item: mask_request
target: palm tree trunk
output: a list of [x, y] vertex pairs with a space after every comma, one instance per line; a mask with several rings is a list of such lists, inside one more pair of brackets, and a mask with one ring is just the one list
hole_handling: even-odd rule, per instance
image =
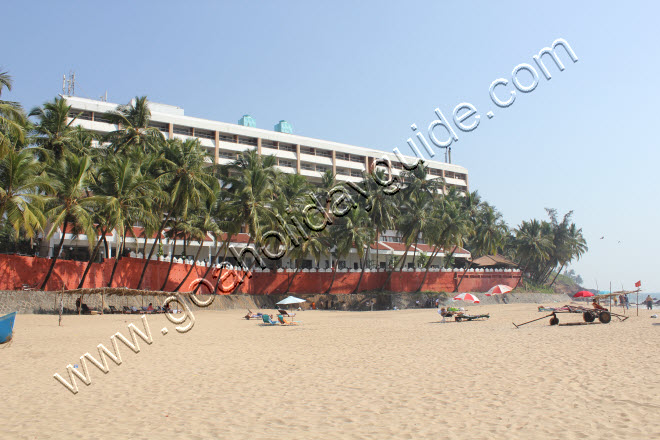
[[376, 230], [376, 269], [378, 272], [379, 266], [379, 228], [377, 225]]
[[367, 251], [365, 253], [364, 261], [362, 265], [362, 270], [357, 284], [355, 288], [352, 293], [353, 294], [357, 294], [362, 280], [365, 272], [367, 259], [368, 259], [369, 249], [371, 248], [367, 247]]
[[458, 292], [458, 290], [466, 274], [472, 266], [473, 265], [473, 261], [471, 261], [466, 269], [463, 273], [456, 287], [454, 292]]
[[293, 275], [290, 279], [286, 290], [284, 293], [285, 294], [289, 293], [289, 291], [291, 287], [293, 282], [300, 270], [301, 266], [300, 263], [298, 266], [297, 264], [296, 270]]
[[[238, 285], [232, 293], [236, 294], [240, 293], [240, 290], [242, 286], [244, 280], [248, 273], [253, 269], [255, 264], [256, 264], [256, 258], [252, 265], [248, 270], [247, 272], [243, 273]], [[246, 247], [250, 247], [249, 246], [252, 242], [253, 237], [250, 234], [250, 237], [246, 246]]]
[[120, 249], [118, 253], [115, 257], [115, 260], [111, 274], [107, 287], [112, 287], [112, 283], [118, 263], [119, 260], [122, 256], [125, 250], [126, 236], [126, 232], [124, 232]]
[[[203, 279], [205, 279], [208, 275], [215, 265], [215, 263], [220, 255], [222, 251], [222, 249], [225, 249], [225, 259], [227, 254], [228, 246], [230, 241], [230, 237], [228, 237], [221, 248], [217, 252], [202, 278]], [[202, 283], [199, 283], [193, 292], [193, 294], [197, 294], [198, 291]]]
[[549, 287], [553, 287], [552, 286], [560, 273], [563, 269], [565, 265], [565, 263], [564, 263], [557, 272], [554, 278], [550, 284]]
[[[170, 213], [168, 212], [167, 216], [160, 226], [159, 231], [158, 229], [157, 237], [156, 241], [152, 247], [145, 263], [140, 277], [139, 282], [136, 288], [138, 290], [141, 288], [147, 268], [156, 247], [160, 244], [161, 240], [162, 232], [166, 224], [170, 217]], [[146, 229], [145, 231], [145, 249], [148, 236], [146, 238]]]
[[432, 262], [435, 257], [439, 251], [438, 247], [435, 248], [437, 249], [433, 251], [426, 266], [426, 269], [422, 280], [415, 293], [419, 293], [422, 289], [425, 282]]
[[195, 259], [184, 278], [174, 290], [174, 292], [178, 292], [181, 287], [182, 287], [186, 280], [190, 275], [192, 271], [196, 266], [196, 263], [203, 248], [203, 241], [204, 240], [200, 241], [200, 245], [196, 254]]
[[102, 243], [105, 236], [106, 229], [103, 229], [101, 233], [103, 235], [99, 239], [90, 257], [80, 281], [77, 288], [80, 289], [82, 288], [85, 280], [92, 265], [98, 254], [99, 248]]
[[329, 294], [331, 290], [335, 280], [337, 269], [338, 263], [338, 259], [335, 259], [333, 262], [333, 274], [330, 285], [326, 291], [325, 294]]
[[413, 270], [416, 269], [415, 262], [416, 253], [419, 239], [418, 236], [416, 239], [414, 252], [413, 253], [413, 262], [412, 260], [413, 266]]
[[50, 267], [44, 280], [39, 290], [44, 290], [49, 279], [50, 278], [56, 262], [57, 261], [62, 248], [65, 236], [66, 229], [68, 225], [68, 221], [69, 220], [65, 219], [62, 229], [62, 233], [59, 245], [55, 254], [52, 260]]
[[167, 272], [163, 283], [160, 289], [162, 291], [164, 291], [168, 281], [169, 275], [171, 273], [171, 269], [173, 265], [174, 255], [176, 247], [177, 237], [177, 232], [175, 229], [173, 232], [174, 232], [173, 246], [170, 258], [170, 263], [169, 263]]

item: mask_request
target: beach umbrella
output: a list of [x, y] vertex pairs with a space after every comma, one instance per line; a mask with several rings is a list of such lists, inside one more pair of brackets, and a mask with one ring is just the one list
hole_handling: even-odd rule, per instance
[[578, 298], [591, 297], [595, 295], [592, 292], [586, 291], [583, 290], [576, 293], [573, 297], [574, 298]]
[[497, 285], [489, 289], [485, 294], [486, 296], [490, 296], [500, 294], [504, 294], [509, 292], [513, 290], [514, 289], [506, 285]]
[[290, 296], [281, 301], [276, 303], [278, 305], [283, 305], [296, 304], [306, 302], [306, 300], [292, 296]]
[[474, 295], [470, 293], [462, 293], [452, 298], [454, 300], [460, 300], [468, 302], [476, 303], [480, 303], [480, 300]]

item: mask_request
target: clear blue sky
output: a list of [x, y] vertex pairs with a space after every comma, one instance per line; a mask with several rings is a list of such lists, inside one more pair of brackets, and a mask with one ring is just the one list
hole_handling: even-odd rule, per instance
[[[136, 95], [147, 95], [151, 100], [181, 106], [188, 115], [235, 123], [245, 112], [254, 116], [258, 127], [269, 129], [280, 119], [288, 119], [297, 134], [390, 151], [398, 146], [404, 154], [411, 154], [405, 143], [412, 123], [425, 128], [434, 118], [432, 109], [439, 107], [448, 116], [459, 102], [472, 102], [482, 115], [479, 127], [471, 133], [461, 133], [453, 149], [453, 162], [469, 168], [470, 185], [501, 210], [511, 227], [525, 219], [545, 217], [544, 207], [555, 207], [562, 213], [574, 209], [574, 220], [588, 239], [589, 253], [572, 266], [590, 287], [630, 288], [640, 278], [646, 291], [660, 291], [658, 261], [660, 210], [658, 199], [660, 156], [653, 115], [660, 97], [657, 81], [660, 6], [651, 2], [546, 3], [512, 2], [496, 6], [491, 2], [369, 2], [169, 2], [46, 2], [5, 2], [2, 17], [4, 41], [0, 65], [14, 76], [15, 88], [8, 98], [19, 101], [28, 109], [54, 97], [61, 90], [62, 74], [75, 70], [78, 96], [99, 97], [107, 90], [110, 101], [124, 103]], [[564, 56], [566, 68], [562, 73], [551, 67], [552, 80], [541, 79], [536, 91], [518, 94], [513, 106], [500, 110], [489, 101], [488, 89], [493, 79], [510, 78], [512, 69], [520, 63], [533, 63], [532, 56], [558, 38], [567, 39], [580, 59], [575, 65]], [[484, 115], [490, 109], [496, 114], [491, 121]]]

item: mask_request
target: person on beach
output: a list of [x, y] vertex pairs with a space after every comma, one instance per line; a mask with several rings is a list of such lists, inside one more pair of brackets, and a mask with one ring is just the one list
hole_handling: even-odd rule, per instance
[[648, 295], [644, 302], [645, 302], [648, 310], [652, 310], [653, 306], [653, 298], [649, 295]]

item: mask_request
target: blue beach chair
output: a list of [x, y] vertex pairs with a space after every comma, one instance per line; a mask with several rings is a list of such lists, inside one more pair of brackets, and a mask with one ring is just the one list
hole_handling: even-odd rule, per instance
[[262, 317], [263, 323], [269, 325], [277, 325], [280, 323], [271, 320], [269, 315], [267, 314], [263, 314]]
[[13, 329], [16, 313], [17, 312], [12, 312], [0, 318], [0, 343], [5, 343], [10, 341], [12, 337]]

